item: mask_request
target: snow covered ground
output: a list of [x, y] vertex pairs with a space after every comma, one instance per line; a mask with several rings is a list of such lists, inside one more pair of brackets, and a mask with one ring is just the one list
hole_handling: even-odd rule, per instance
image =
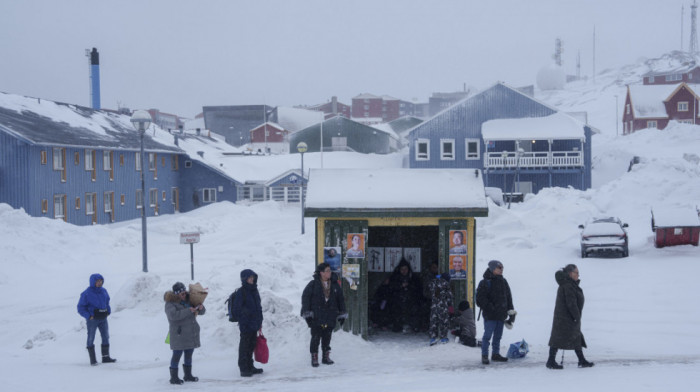
[[[81, 228], [46, 218], [34, 218], [0, 203], [0, 326], [0, 367], [4, 391], [154, 391], [184, 389], [215, 391], [308, 391], [326, 387], [339, 391], [459, 391], [473, 388], [484, 391], [512, 388], [543, 391], [626, 390], [645, 391], [690, 390], [700, 382], [700, 316], [696, 284], [700, 271], [700, 247], [686, 246], [657, 249], [653, 246], [650, 218], [651, 206], [700, 207], [700, 126], [674, 124], [663, 131], [645, 130], [626, 137], [615, 135], [614, 123], [594, 137], [594, 188], [586, 191], [556, 188], [545, 190], [508, 209], [490, 204], [489, 217], [477, 219], [477, 278], [491, 259], [502, 260], [519, 315], [514, 329], [505, 331], [502, 346], [525, 338], [532, 349], [527, 358], [482, 367], [479, 350], [455, 344], [427, 347], [427, 335], [384, 335], [369, 342], [344, 332], [334, 334], [332, 356], [337, 364], [314, 369], [309, 365], [308, 330], [299, 315], [301, 291], [314, 270], [313, 218], [306, 221], [307, 234], [300, 235], [300, 208], [271, 202], [247, 206], [219, 203], [189, 213], [148, 218], [149, 273], [142, 273], [140, 220]], [[179, 386], [168, 385], [169, 346], [164, 343], [168, 325], [163, 310], [163, 294], [176, 281], [190, 282], [189, 246], [179, 244], [179, 232], [201, 231], [201, 242], [195, 245], [195, 280], [208, 287], [207, 314], [198, 319], [202, 329], [202, 348], [195, 350], [193, 372], [201, 381]], [[566, 352], [563, 372], [544, 368], [556, 289], [554, 271], [570, 262], [579, 265], [586, 302], [582, 322], [589, 348], [584, 352], [596, 367], [578, 370], [573, 352]], [[239, 271], [250, 267], [258, 273], [265, 320], [263, 326], [272, 353], [263, 375], [247, 379], [239, 377], [237, 363], [238, 328], [225, 318], [224, 299], [240, 284]], [[79, 295], [87, 286], [90, 273], [101, 272], [113, 301], [110, 322], [112, 354], [119, 362], [91, 368], [85, 348], [85, 321], [75, 312]], [[579, 258], [579, 224], [595, 215], [616, 215], [629, 224], [630, 258]], [[367, 167], [367, 155], [347, 153], [324, 157], [334, 167]], [[588, 105], [592, 112], [607, 116], [614, 107], [579, 102], [578, 108]], [[402, 156], [396, 155], [382, 161], [381, 167], [401, 167]], [[257, 168], [268, 158], [271, 166], [279, 165], [276, 157], [252, 157]], [[305, 154], [309, 167], [320, 161], [318, 154]], [[628, 164], [633, 155], [642, 158], [628, 173]]]

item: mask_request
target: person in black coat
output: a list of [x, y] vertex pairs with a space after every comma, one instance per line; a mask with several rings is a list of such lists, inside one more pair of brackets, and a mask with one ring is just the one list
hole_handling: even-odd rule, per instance
[[413, 272], [410, 265], [406, 259], [402, 258], [390, 277], [390, 282], [391, 298], [390, 305], [393, 316], [393, 332], [407, 332], [412, 328], [416, 333], [420, 328], [421, 314], [424, 310], [423, 303], [423, 291], [420, 277], [416, 276]]
[[261, 329], [263, 318], [260, 296], [257, 287], [257, 282], [258, 276], [253, 270], [245, 269], [240, 274], [242, 285], [234, 299], [232, 313], [237, 317], [240, 333], [238, 365], [242, 377], [250, 377], [254, 374], [259, 374], [263, 372], [263, 369], [255, 368], [253, 364], [253, 354], [256, 344], [257, 332]]
[[320, 342], [323, 354], [322, 363], [329, 365], [335, 363], [330, 358], [330, 344], [333, 330], [336, 325], [336, 320], [343, 324], [348, 315], [346, 309], [343, 293], [336, 275], [332, 272], [329, 264], [324, 262], [318, 265], [314, 274], [314, 279], [305, 286], [302, 296], [301, 316], [306, 320], [311, 332], [310, 350], [311, 356], [311, 363], [313, 367], [318, 367], [318, 352]]
[[491, 360], [498, 362], [506, 362], [508, 359], [500, 355], [500, 343], [506, 318], [510, 316], [512, 321], [516, 314], [513, 305], [511, 291], [507, 281], [503, 276], [503, 264], [497, 260], [493, 260], [488, 263], [488, 268], [483, 275], [483, 280], [478, 284], [476, 303], [481, 309], [484, 319], [484, 334], [482, 338], [482, 364], [489, 364], [488, 354], [491, 337], [493, 336]]
[[555, 358], [558, 349], [574, 350], [578, 358], [578, 367], [591, 367], [595, 364], [586, 360], [581, 349], [587, 346], [581, 330], [581, 319], [584, 302], [584, 294], [579, 285], [580, 281], [578, 267], [572, 263], [555, 272], [555, 279], [559, 286], [556, 299], [551, 333], [549, 343], [550, 349], [546, 367], [552, 369], [563, 369], [562, 365], [556, 363]]

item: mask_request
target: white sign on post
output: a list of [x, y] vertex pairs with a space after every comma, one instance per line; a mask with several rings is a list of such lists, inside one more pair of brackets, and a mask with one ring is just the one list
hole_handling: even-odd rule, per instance
[[196, 232], [192, 232], [194, 233], [181, 233], [180, 236], [180, 243], [183, 244], [189, 244], [198, 243], [200, 240], [200, 233]]

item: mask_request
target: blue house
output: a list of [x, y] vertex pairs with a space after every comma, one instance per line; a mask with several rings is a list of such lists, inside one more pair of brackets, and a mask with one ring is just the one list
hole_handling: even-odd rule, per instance
[[471, 168], [483, 170], [485, 186], [501, 188], [504, 193], [536, 193], [544, 187], [571, 187], [583, 190], [591, 187], [591, 127], [504, 84], [500, 83], [454, 105], [412, 129], [409, 134], [409, 168]]
[[[139, 218], [144, 207], [147, 217], [189, 210], [199, 205], [192, 199], [200, 199], [200, 204], [222, 200], [236, 201], [236, 182], [221, 172], [194, 159], [177, 145], [177, 137], [155, 126], [147, 131], [144, 140], [146, 162], [141, 162], [139, 134], [132, 128], [129, 116], [56, 102], [0, 93], [0, 203], [6, 203], [15, 208], [23, 208], [30, 216], [56, 218], [77, 225], [102, 224]], [[146, 172], [144, 177], [146, 196], [141, 191], [141, 168]], [[200, 192], [195, 198], [193, 190]]]

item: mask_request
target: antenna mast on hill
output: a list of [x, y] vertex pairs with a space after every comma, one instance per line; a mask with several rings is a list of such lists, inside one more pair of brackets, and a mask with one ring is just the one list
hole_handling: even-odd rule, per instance
[[561, 67], [562, 63], [562, 42], [560, 38], [556, 38], [555, 43], [555, 50], [554, 57], [553, 55], [556, 65], [557, 65]]
[[581, 76], [580, 72], [581, 68], [581, 62], [580, 51], [579, 49], [577, 57], [576, 74], [576, 79], [579, 80], [580, 80]]
[[593, 33], [593, 73], [592, 78], [595, 83], [595, 40], [596, 42], [595, 35], [595, 26], [594, 24]]
[[697, 54], [698, 52], [697, 29], [696, 30], [697, 9], [697, 5], [695, 0], [691, 6], [691, 29], [690, 46], [689, 51], [693, 54]]
[[684, 19], [684, 7], [682, 4], [681, 11], [681, 22], [680, 27], [681, 25], [681, 51], [683, 51], [683, 39]]

